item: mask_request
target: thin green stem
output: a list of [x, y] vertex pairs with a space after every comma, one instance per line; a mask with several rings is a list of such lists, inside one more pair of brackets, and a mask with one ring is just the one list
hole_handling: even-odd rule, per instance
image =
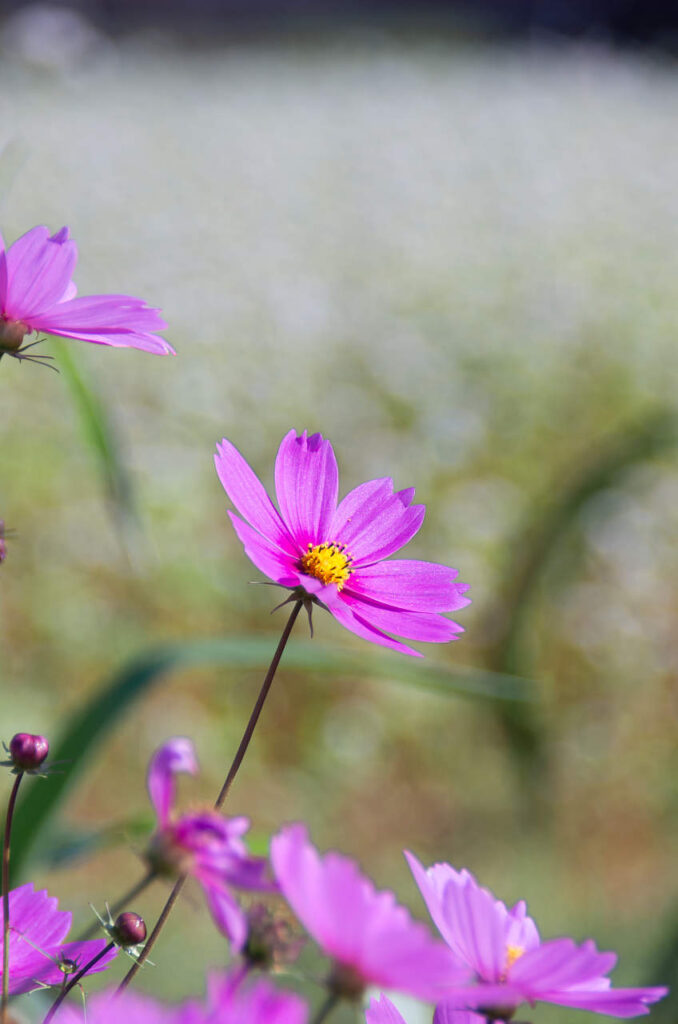
[[[215, 804], [215, 809], [221, 809], [246, 753], [286, 645], [304, 601], [296, 601], [285, 627], [264, 680], [254, 707], [235, 756]], [[177, 881], [152, 932], [139, 956], [119, 986], [118, 993], [127, 988], [147, 958], [168, 918], [171, 911], [187, 879], [188, 875], [182, 875]]]
[[44, 1019], [43, 1024], [49, 1024], [66, 997], [69, 993], [79, 982], [116, 944], [111, 941], [78, 972], [60, 992]]
[[9, 944], [10, 922], [9, 897], [11, 828], [16, 800], [20, 784], [24, 773], [18, 772], [8, 802], [3, 846], [2, 867], [3, 932], [3, 954], [2, 993], [0, 1007], [0, 1024], [6, 1024], [9, 989]]
[[[120, 911], [145, 890], [156, 877], [156, 872], [150, 869], [132, 888], [121, 897], [109, 908], [111, 916], [115, 918]], [[101, 926], [99, 921], [94, 921], [85, 931], [81, 933], [76, 941], [84, 941], [89, 940], [96, 936]]]
[[311, 1024], [322, 1024], [334, 1009], [340, 1003], [340, 996], [335, 992], [330, 992], [314, 1017]]

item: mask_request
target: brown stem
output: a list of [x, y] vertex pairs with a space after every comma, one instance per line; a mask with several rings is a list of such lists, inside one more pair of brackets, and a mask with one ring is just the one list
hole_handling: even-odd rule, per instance
[[220, 809], [224, 803], [247, 750], [272, 683], [286, 645], [303, 603], [302, 601], [297, 601], [293, 608], [270, 665], [237, 752], [215, 804], [215, 809]]
[[117, 993], [122, 992], [131, 982], [147, 958], [161, 931], [189, 875], [183, 874], [175, 884], [156, 924], [144, 947], [118, 988]]
[[[215, 804], [215, 809], [221, 809], [247, 750], [288, 640], [304, 601], [296, 601], [275, 652], [236, 754]], [[117, 991], [122, 992], [131, 982], [151, 951], [187, 879], [188, 875], [182, 875], [175, 884], [157, 922], [142, 951], [121, 983]]]
[[12, 822], [16, 800], [20, 784], [23, 777], [23, 772], [18, 772], [8, 802], [3, 846], [2, 865], [3, 932], [3, 955], [2, 994], [0, 1006], [0, 1024], [6, 1024], [9, 989], [9, 936], [10, 928], [9, 905], [9, 891], [10, 845]]
[[52, 1019], [68, 994], [91, 969], [98, 962], [116, 945], [112, 940], [80, 970], [60, 992], [44, 1019], [43, 1024], [48, 1024]]
[[[115, 902], [112, 906], [108, 908], [112, 917], [115, 917], [128, 904], [144, 891], [156, 877], [156, 872], [149, 868], [149, 871], [141, 878], [139, 882]], [[100, 921], [95, 921], [80, 935], [76, 941], [86, 941], [91, 939], [96, 936], [101, 926]]]

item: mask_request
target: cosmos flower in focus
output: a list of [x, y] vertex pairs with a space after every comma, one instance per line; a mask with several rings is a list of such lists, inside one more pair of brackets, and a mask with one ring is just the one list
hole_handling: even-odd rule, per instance
[[[9, 913], [10, 929], [9, 952], [9, 994], [25, 993], [40, 987], [61, 985], [67, 973], [73, 973], [74, 964], [78, 970], [96, 956], [107, 944], [105, 940], [97, 940], [65, 943], [64, 940], [71, 926], [72, 914], [58, 909], [58, 900], [49, 896], [46, 890], [35, 891], [31, 882], [9, 892]], [[92, 972], [104, 971], [118, 951], [113, 949], [92, 967]], [[0, 901], [0, 935], [3, 927], [4, 915]], [[2, 958], [0, 954], [0, 977], [2, 974]]]
[[378, 891], [353, 860], [335, 852], [321, 856], [309, 840], [305, 825], [289, 825], [274, 837], [271, 844], [271, 862], [281, 891], [303, 925], [334, 963], [327, 987], [343, 998], [359, 999], [368, 985], [405, 992], [425, 999], [439, 998], [451, 988], [466, 982], [470, 974], [441, 943], [433, 940], [425, 926], [415, 921], [390, 891]]
[[434, 922], [455, 956], [468, 966], [477, 982], [460, 995], [456, 993], [437, 1009], [436, 1024], [460, 1024], [454, 1011], [461, 1009], [474, 1009], [489, 1019], [507, 1020], [521, 1003], [542, 1001], [618, 1017], [631, 1017], [649, 1013], [648, 1006], [666, 995], [667, 988], [612, 988], [608, 975], [618, 961], [615, 952], [599, 952], [591, 939], [579, 945], [569, 938], [541, 941], [535, 922], [527, 915], [524, 900], [509, 909], [488, 890], [481, 887], [467, 870], [457, 871], [448, 864], [436, 864], [426, 870], [412, 854], [405, 855]]
[[192, 741], [183, 737], [175, 737], [166, 742], [150, 759], [147, 782], [149, 795], [157, 816], [157, 828], [145, 853], [149, 865], [157, 874], [173, 877], [188, 873], [200, 883], [217, 926], [229, 938], [233, 952], [240, 952], [247, 938], [247, 918], [230, 890], [231, 886], [257, 892], [277, 891], [275, 884], [268, 877], [268, 863], [265, 858], [251, 857], [242, 839], [249, 827], [249, 820], [244, 817], [227, 818], [212, 808], [177, 813], [175, 809], [176, 787], [175, 777], [178, 772], [196, 775], [199, 769]]
[[387, 634], [417, 641], [445, 643], [464, 630], [441, 613], [459, 610], [470, 602], [464, 595], [468, 585], [455, 582], [458, 571], [441, 564], [410, 560], [386, 560], [417, 533], [424, 519], [424, 505], [412, 505], [414, 488], [395, 492], [390, 477], [361, 483], [338, 504], [338, 471], [332, 445], [319, 434], [298, 436], [292, 429], [281, 442], [275, 465], [275, 487], [280, 512], [276, 509], [258, 478], [230, 441], [223, 439], [214, 458], [219, 478], [239, 515], [228, 513], [249, 558], [269, 579], [292, 590], [292, 598], [321, 604], [345, 627], [362, 638], [410, 655], [422, 656], [416, 651]]
[[77, 298], [72, 276], [77, 259], [77, 248], [66, 226], [52, 236], [44, 225], [30, 230], [6, 249], [0, 235], [0, 354], [39, 361], [45, 357], [26, 355], [25, 338], [36, 331], [116, 347], [131, 347], [157, 354], [175, 354], [170, 345], [155, 333], [168, 326], [157, 311], [138, 298], [120, 294], [100, 295]]

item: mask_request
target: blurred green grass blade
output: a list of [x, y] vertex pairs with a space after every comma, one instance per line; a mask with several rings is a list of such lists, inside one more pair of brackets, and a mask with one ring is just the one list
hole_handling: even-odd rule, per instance
[[[17, 881], [35, 853], [45, 826], [95, 750], [119, 722], [144, 695], [168, 673], [200, 666], [221, 666], [227, 669], [266, 669], [275, 648], [275, 638], [269, 634], [212, 640], [187, 642], [163, 647], [143, 654], [121, 669], [107, 685], [71, 718], [59, 743], [53, 746], [50, 761], [64, 762], [58, 766], [62, 773], [35, 780], [26, 788], [15, 815], [12, 849], [13, 878]], [[454, 669], [430, 662], [413, 664], [412, 659], [395, 657], [391, 652], [367, 651], [363, 654], [327, 648], [311, 641], [296, 640], [285, 652], [281, 670], [295, 669], [325, 675], [357, 675], [365, 679], [383, 680], [417, 686], [431, 692], [490, 700], [525, 701], [530, 699], [531, 687], [528, 681], [482, 671]]]
[[79, 416], [82, 432], [94, 456], [117, 525], [123, 536], [127, 545], [139, 528], [139, 519], [136, 508], [133, 486], [117, 441], [112, 421], [104, 402], [87, 380], [74, 355], [71, 346], [55, 338], [52, 341], [61, 373], [68, 386]]
[[[641, 421], [630, 424], [618, 432], [599, 441], [582, 455], [568, 482], [558, 479], [549, 487], [543, 500], [533, 503], [532, 513], [506, 548], [511, 554], [503, 575], [504, 585], [500, 586], [498, 600], [488, 615], [485, 633], [495, 638], [486, 660], [489, 669], [497, 673], [534, 675], [528, 660], [525, 638], [528, 633], [532, 600], [555, 551], [576, 520], [581, 510], [593, 497], [615, 485], [640, 464], [676, 446], [678, 442], [678, 419], [673, 411], [661, 410]], [[544, 796], [547, 787], [548, 767], [536, 706], [512, 705], [497, 705], [495, 712], [507, 736], [513, 756], [530, 800], [535, 798], [535, 781]], [[577, 566], [571, 559], [567, 566], [570, 574]]]

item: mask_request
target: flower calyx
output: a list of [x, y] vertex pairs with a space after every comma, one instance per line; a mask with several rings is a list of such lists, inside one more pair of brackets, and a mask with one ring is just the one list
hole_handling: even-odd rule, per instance
[[249, 967], [267, 970], [289, 965], [297, 959], [305, 943], [305, 939], [294, 934], [293, 928], [289, 920], [275, 913], [264, 904], [256, 903], [247, 911], [248, 934], [242, 954]]

